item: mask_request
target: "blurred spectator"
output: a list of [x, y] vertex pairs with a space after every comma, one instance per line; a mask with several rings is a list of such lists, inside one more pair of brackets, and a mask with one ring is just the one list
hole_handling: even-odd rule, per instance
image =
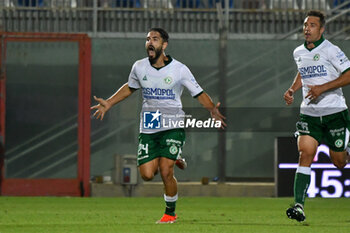
[[39, 6], [39, 7], [43, 6], [43, 0], [18, 0], [18, 6], [26, 6], [30, 7]]
[[136, 8], [140, 8], [141, 6], [140, 0], [115, 0], [114, 4], [111, 5], [114, 7], [123, 7]]
[[77, 0], [51, 0], [51, 6], [54, 7], [73, 7], [73, 8], [77, 7]]
[[15, 6], [14, 5], [12, 1], [13, 0], [6, 0], [2, 3], [0, 0], [0, 6], [11, 7]]
[[[225, 0], [210, 0], [208, 1], [209, 7], [210, 8], [216, 8], [216, 3], [220, 3], [221, 2], [222, 9], [223, 8], [225, 8]], [[229, 8], [233, 8], [233, 0], [229, 0]]]
[[341, 8], [339, 9], [343, 9], [350, 8], [350, 3], [349, 1], [347, 0], [334, 0], [333, 3], [333, 7], [337, 7], [337, 6], [342, 4], [343, 3], [347, 1], [349, 2], [349, 4], [348, 4]]
[[[110, 6], [109, 1], [110, 0], [99, 0], [98, 5], [99, 6], [105, 7], [109, 7]], [[93, 6], [93, 4], [90, 5]]]
[[263, 4], [263, 1], [261, 0], [245, 0], [247, 1], [243, 1], [243, 7], [241, 8], [248, 9], [258, 9], [262, 8]]
[[177, 0], [175, 6], [178, 8], [198, 8], [202, 7], [201, 2], [200, 0]]
[[[93, 0], [77, 0], [77, 1], [79, 5], [79, 7], [92, 7], [93, 5]], [[107, 0], [98, 0], [98, 4], [100, 4], [101, 1], [109, 1]]]
[[172, 1], [173, 0], [143, 0], [144, 4], [143, 5], [144, 8], [169, 8], [167, 9], [173, 8]]

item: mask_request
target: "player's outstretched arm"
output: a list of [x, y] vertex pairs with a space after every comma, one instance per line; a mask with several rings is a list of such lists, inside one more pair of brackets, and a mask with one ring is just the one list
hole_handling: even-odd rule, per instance
[[212, 119], [213, 117], [216, 121], [217, 120], [221, 121], [221, 128], [223, 129], [227, 126], [224, 120], [227, 118], [221, 114], [219, 110], [220, 104], [220, 102], [219, 102], [215, 105], [209, 95], [204, 92], [202, 94], [197, 97], [197, 98], [201, 105], [207, 109], [210, 112]]
[[284, 93], [283, 97], [287, 105], [291, 105], [292, 104], [294, 100], [294, 96], [293, 96], [295, 91], [296, 91], [302, 87], [301, 76], [299, 72], [298, 72], [290, 88]]
[[308, 99], [313, 100], [315, 99], [324, 92], [333, 89], [337, 89], [337, 88], [346, 86], [350, 84], [350, 70], [348, 70], [336, 79], [327, 83], [320, 85], [309, 85], [308, 87], [310, 88], [308, 93], [306, 97], [304, 98], [310, 98]]
[[113, 106], [126, 98], [131, 95], [134, 91], [132, 88], [131, 90], [126, 82], [119, 90], [106, 100], [102, 98], [97, 98], [95, 95], [94, 98], [98, 103], [98, 104], [91, 107], [90, 109], [92, 110], [96, 110], [93, 116], [97, 118], [98, 119], [103, 120], [105, 113]]

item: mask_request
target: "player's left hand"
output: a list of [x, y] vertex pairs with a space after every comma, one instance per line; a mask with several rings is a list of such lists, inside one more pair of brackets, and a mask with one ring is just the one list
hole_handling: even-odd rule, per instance
[[221, 129], [225, 129], [226, 126], [227, 128], [227, 126], [224, 120], [227, 118], [221, 114], [219, 110], [220, 104], [222, 103], [218, 102], [215, 106], [210, 112], [212, 118], [221, 122]]
[[304, 97], [309, 99], [311, 100], [314, 100], [318, 98], [324, 91], [321, 85], [308, 85], [309, 90], [306, 96]]

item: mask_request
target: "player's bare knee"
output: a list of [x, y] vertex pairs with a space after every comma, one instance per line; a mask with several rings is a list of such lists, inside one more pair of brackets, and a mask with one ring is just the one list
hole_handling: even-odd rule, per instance
[[314, 155], [313, 151], [305, 149], [301, 149], [303, 148], [299, 149], [299, 164], [302, 164], [304, 166], [310, 166], [312, 163]]
[[345, 161], [335, 161], [333, 162], [335, 166], [339, 169], [343, 169], [347, 164], [347, 162]]
[[143, 173], [145, 174], [141, 174], [142, 179], [145, 181], [150, 181], [154, 178], [154, 174], [150, 173]]
[[170, 175], [169, 171], [165, 170], [167, 171], [162, 170], [160, 173], [162, 178], [165, 179], [167, 179]]
[[172, 179], [173, 175], [173, 172], [167, 169], [165, 170], [161, 170], [160, 173], [163, 180], [167, 180]]

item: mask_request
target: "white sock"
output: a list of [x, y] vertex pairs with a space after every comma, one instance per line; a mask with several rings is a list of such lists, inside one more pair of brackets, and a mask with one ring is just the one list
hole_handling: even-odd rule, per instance
[[178, 194], [174, 195], [176, 196], [170, 197], [172, 196], [166, 196], [168, 195], [164, 194], [164, 200], [167, 202], [174, 202], [178, 200]]
[[307, 175], [311, 175], [311, 167], [299, 166], [298, 167], [296, 171], [296, 173], [299, 173]]

